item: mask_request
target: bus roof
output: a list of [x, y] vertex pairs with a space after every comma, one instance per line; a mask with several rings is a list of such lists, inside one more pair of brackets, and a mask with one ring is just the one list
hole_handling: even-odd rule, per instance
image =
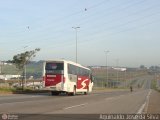
[[64, 60], [58, 59], [60, 60], [45, 60], [45, 62], [61, 62], [70, 64], [84, 68], [90, 70], [89, 68], [82, 65], [78, 63], [72, 62], [73, 61]]

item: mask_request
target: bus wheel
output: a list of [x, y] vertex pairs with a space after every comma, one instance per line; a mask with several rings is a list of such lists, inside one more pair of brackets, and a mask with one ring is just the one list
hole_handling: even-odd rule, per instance
[[88, 95], [89, 93], [89, 88], [87, 86], [87, 92], [84, 92], [84, 95]]
[[51, 91], [51, 95], [59, 95], [59, 92]]

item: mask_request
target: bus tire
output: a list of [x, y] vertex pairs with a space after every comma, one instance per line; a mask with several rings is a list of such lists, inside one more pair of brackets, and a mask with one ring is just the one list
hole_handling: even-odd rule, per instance
[[51, 91], [51, 95], [59, 95], [59, 92], [53, 91]]
[[89, 93], [89, 88], [87, 86], [87, 91], [83, 93], [85, 94], [83, 95], [88, 95]]

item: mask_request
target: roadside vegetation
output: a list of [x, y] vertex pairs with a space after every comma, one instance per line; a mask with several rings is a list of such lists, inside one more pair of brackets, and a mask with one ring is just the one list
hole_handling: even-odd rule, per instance
[[153, 89], [159, 92], [160, 92], [160, 90], [157, 86], [157, 80], [153, 79], [151, 83], [151, 89]]
[[[104, 88], [108, 88], [106, 87], [117, 89], [127, 89], [131, 86], [130, 85], [141, 88], [144, 82], [144, 80], [138, 81], [138, 78], [141, 77], [148, 75], [148, 72], [146, 70], [136, 69], [128, 69], [125, 71], [119, 71], [112, 69], [113, 68], [108, 69], [108, 79], [107, 81], [106, 70], [105, 68], [95, 68], [97, 69], [93, 69], [93, 76], [95, 76], [94, 85], [95, 87]], [[108, 82], [108, 86], [107, 84]]]
[[16, 91], [16, 89], [14, 88], [5, 87], [1, 87], [0, 90], [0, 94], [5, 93], [11, 93]]

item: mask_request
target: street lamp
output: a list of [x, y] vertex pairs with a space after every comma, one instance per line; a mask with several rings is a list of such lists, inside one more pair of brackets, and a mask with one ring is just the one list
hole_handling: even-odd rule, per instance
[[117, 86], [118, 88], [119, 76], [119, 67], [118, 69], [119, 65], [119, 59], [116, 59], [116, 63], [117, 71]]
[[76, 64], [77, 62], [77, 29], [81, 27], [73, 27], [71, 28], [75, 29], [76, 35]]
[[0, 75], [1, 73], [1, 66], [2, 64], [0, 60], [0, 62]]
[[[25, 84], [24, 84], [26, 88], [26, 63], [25, 61], [24, 70], [24, 74]], [[24, 51], [25, 53], [25, 49], [29, 46], [24, 46]]]
[[108, 82], [108, 70], [107, 65], [108, 59], [107, 61], [107, 56], [109, 52], [108, 50], [106, 51], [104, 51], [106, 55], [106, 77], [107, 87], [109, 87]]

